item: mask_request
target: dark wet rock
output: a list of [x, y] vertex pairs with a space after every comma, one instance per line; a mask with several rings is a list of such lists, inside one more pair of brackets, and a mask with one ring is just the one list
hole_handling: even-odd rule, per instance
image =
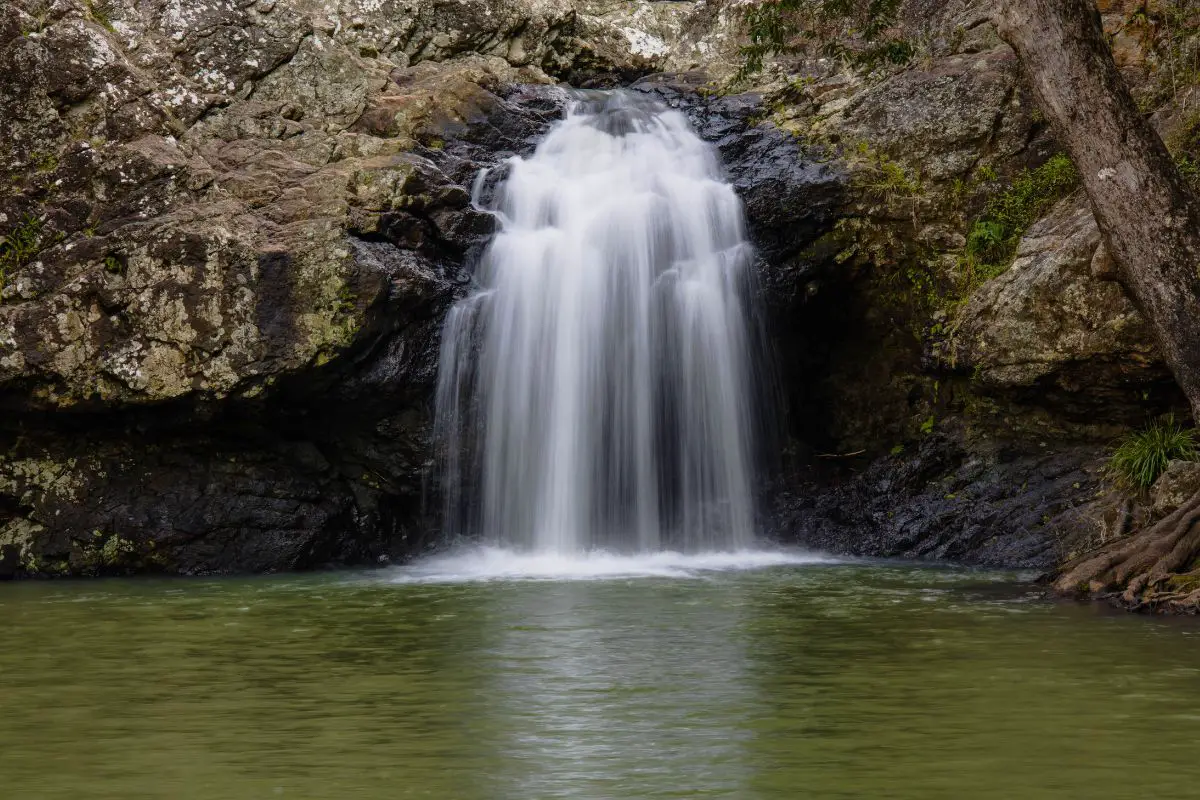
[[967, 448], [956, 435], [935, 435], [926, 439], [914, 453], [876, 459], [860, 472], [799, 487], [781, 495], [771, 517], [771, 532], [784, 540], [827, 551], [858, 556], [945, 560], [968, 565], [1049, 569], [1063, 557], [1067, 543], [1088, 537], [1094, 524], [1085, 512], [1102, 484], [1103, 449], [1095, 445], [1045, 446], [1020, 442], [997, 442]]

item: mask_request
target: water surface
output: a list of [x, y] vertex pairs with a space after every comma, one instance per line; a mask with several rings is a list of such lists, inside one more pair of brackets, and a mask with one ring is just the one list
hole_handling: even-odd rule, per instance
[[1195, 796], [1200, 782], [1200, 629], [1184, 624], [1110, 614], [1094, 607], [1044, 602], [1015, 575], [773, 557], [624, 563], [599, 559], [555, 580], [562, 568], [514, 561], [494, 552], [463, 560], [371, 573], [228, 580], [117, 581], [0, 584], [0, 610], [6, 645], [0, 653], [0, 773], [4, 798], [253, 798], [530, 800], [534, 798], [1130, 798]]

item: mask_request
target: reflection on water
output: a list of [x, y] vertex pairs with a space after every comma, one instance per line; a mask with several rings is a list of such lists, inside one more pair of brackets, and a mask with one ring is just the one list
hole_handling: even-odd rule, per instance
[[476, 800], [571, 798], [1129, 798], [1194, 796], [1200, 773], [1194, 750], [1200, 727], [1200, 630], [1189, 625], [1105, 614], [1091, 607], [1040, 602], [1008, 576], [893, 566], [782, 564], [748, 571], [688, 570], [685, 577], [619, 577], [581, 581], [501, 580], [454, 583], [411, 582], [414, 571], [244, 580], [57, 583], [0, 585], [6, 647], [0, 653], [0, 773], [4, 798], [426, 798]]

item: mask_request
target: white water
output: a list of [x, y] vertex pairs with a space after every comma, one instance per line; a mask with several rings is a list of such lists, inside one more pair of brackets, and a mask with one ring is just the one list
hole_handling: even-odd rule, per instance
[[444, 461], [443, 489], [447, 532], [526, 552], [566, 555], [593, 551], [742, 551], [753, 544], [752, 461], [755, 382], [747, 320], [749, 247], [745, 239], [742, 207], [710, 148], [693, 133], [684, 116], [629, 93], [595, 93], [578, 102], [529, 158], [513, 158], [494, 207], [500, 227], [476, 273], [482, 290], [453, 308], [445, 327], [438, 395], [438, 430]]
[[600, 580], [632, 578], [699, 578], [712, 573], [786, 566], [845, 563], [833, 557], [793, 550], [752, 550], [688, 554], [666, 551], [635, 555], [621, 555], [603, 551], [592, 551], [580, 554], [546, 553], [523, 553], [491, 547], [482, 547], [424, 559], [396, 570], [388, 577], [392, 583], [460, 583], [511, 580]]

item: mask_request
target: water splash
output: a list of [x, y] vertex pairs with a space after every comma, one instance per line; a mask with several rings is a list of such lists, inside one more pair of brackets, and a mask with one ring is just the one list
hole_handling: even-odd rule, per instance
[[603, 580], [633, 578], [698, 578], [715, 573], [762, 569], [773, 567], [845, 563], [844, 559], [796, 550], [751, 550], [686, 554], [669, 550], [628, 556], [599, 550], [575, 554], [553, 552], [545, 553], [523, 553], [489, 546], [427, 558], [389, 572], [387, 580], [393, 583], [466, 583], [483, 581], [538, 580]]
[[748, 318], [750, 246], [746, 243], [741, 202], [722, 176], [713, 151], [692, 131], [684, 116], [628, 91], [584, 95], [530, 157], [512, 159], [493, 208], [501, 226], [477, 271], [482, 290], [451, 310], [444, 333], [437, 402], [447, 532], [525, 551], [579, 553], [598, 548], [620, 552], [741, 550], [753, 543], [754, 374]]

